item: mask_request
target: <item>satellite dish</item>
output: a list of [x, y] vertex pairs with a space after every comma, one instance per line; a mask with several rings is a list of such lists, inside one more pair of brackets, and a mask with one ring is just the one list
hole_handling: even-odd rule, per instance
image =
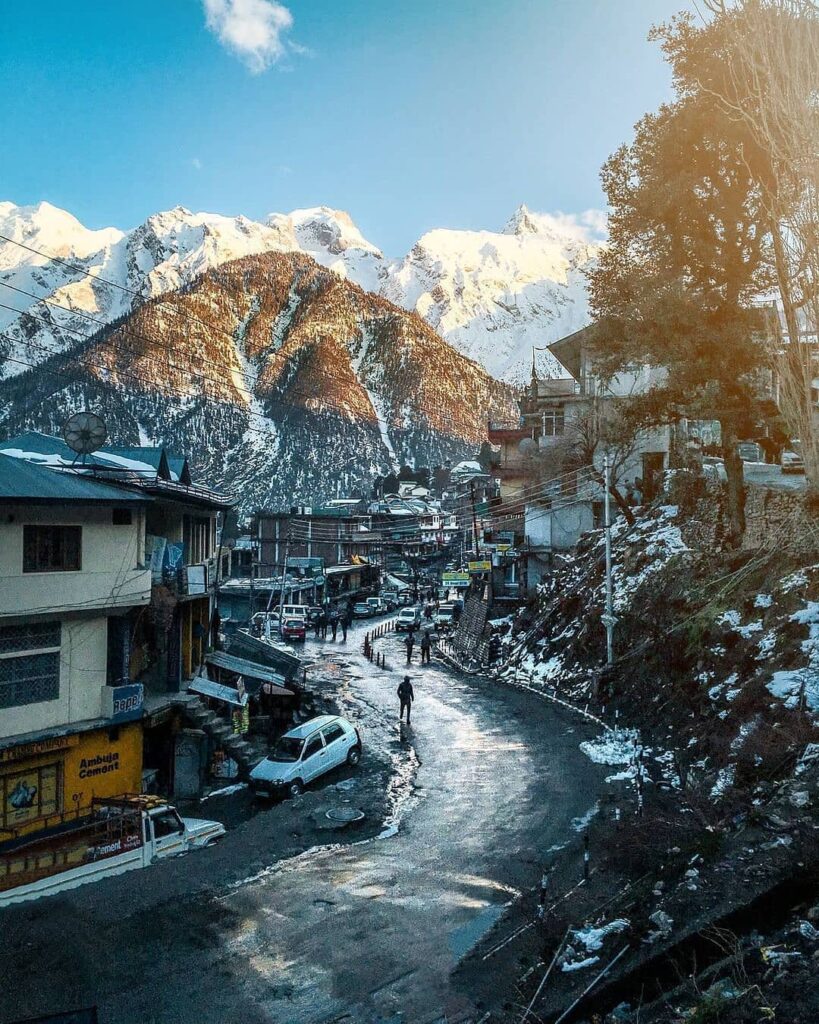
[[528, 456], [535, 454], [538, 450], [538, 446], [534, 439], [528, 437], [523, 439], [518, 443], [518, 448], [521, 454]]
[[63, 436], [66, 443], [72, 450], [81, 455], [89, 454], [99, 449], [105, 442], [107, 438], [107, 429], [104, 420], [96, 414], [88, 411], [81, 411], [71, 416], [63, 425]]

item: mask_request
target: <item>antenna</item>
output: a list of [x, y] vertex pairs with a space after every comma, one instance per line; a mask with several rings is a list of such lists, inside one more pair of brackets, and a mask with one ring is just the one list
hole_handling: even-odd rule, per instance
[[89, 411], [81, 411], [70, 416], [63, 426], [63, 437], [67, 445], [79, 455], [85, 456], [99, 449], [105, 442], [107, 438], [107, 430], [105, 422], [99, 415]]

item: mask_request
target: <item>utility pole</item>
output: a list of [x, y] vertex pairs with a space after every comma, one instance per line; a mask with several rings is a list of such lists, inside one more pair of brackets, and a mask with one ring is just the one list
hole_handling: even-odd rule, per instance
[[476, 510], [475, 489], [473, 480], [469, 481], [471, 504], [471, 509], [473, 529], [473, 536], [474, 552], [476, 560], [478, 559], [479, 555], [478, 536]]
[[612, 566], [611, 531], [610, 484], [610, 465], [608, 451], [604, 456], [604, 480], [605, 544], [606, 584], [606, 608], [602, 620], [606, 628], [607, 646], [607, 664], [612, 665], [614, 660], [613, 647], [613, 630], [618, 621], [614, 615], [613, 607]]
[[279, 625], [281, 629], [285, 596], [285, 588], [291, 538], [291, 522], [288, 518], [286, 541], [285, 539], [285, 552], [281, 581], [279, 611]]

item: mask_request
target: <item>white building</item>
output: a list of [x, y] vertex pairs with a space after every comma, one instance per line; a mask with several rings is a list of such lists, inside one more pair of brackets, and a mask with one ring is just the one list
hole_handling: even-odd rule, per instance
[[147, 607], [151, 598], [151, 573], [145, 562], [145, 511], [151, 500], [143, 494], [0, 454], [0, 789], [0, 840], [60, 823], [63, 817], [89, 805], [93, 797], [140, 790], [142, 763], [141, 688], [122, 684], [122, 618], [134, 609]]

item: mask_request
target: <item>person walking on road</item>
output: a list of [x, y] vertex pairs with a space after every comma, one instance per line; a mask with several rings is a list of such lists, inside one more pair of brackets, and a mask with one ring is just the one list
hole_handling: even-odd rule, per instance
[[328, 617], [326, 611], [322, 611], [319, 618], [321, 638], [326, 640], [327, 636], [328, 622]]
[[405, 676], [397, 691], [400, 703], [400, 708], [399, 719], [403, 720], [404, 712], [406, 709], [406, 724], [410, 725], [411, 709], [412, 703], [414, 699], [414, 691], [409, 676]]
[[420, 643], [421, 659], [421, 665], [430, 664], [431, 650], [431, 640], [429, 631], [425, 631], [422, 635]]
[[343, 612], [340, 618], [340, 624], [342, 632], [342, 642], [346, 643], [349, 624], [349, 616], [348, 612]]
[[404, 641], [407, 652], [407, 665], [411, 664], [412, 660], [412, 655], [415, 641], [414, 634], [411, 630]]
[[338, 612], [334, 609], [330, 614], [329, 618], [332, 635], [332, 640], [335, 642], [337, 638], [337, 633], [339, 622], [339, 617]]

